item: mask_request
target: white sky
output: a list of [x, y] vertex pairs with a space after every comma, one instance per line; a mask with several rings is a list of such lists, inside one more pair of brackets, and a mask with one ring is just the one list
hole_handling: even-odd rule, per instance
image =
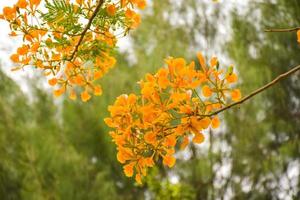
[[[30, 76], [29, 71], [31, 70], [25, 70], [29, 72], [16, 71], [18, 72], [11, 72], [10, 69], [14, 66], [12, 62], [10, 60], [10, 56], [16, 49], [19, 44], [21, 44], [21, 40], [19, 37], [18, 39], [9, 37], [8, 34], [10, 33], [8, 24], [5, 20], [0, 20], [0, 63], [1, 67], [5, 73], [19, 84], [22, 90], [26, 93], [28, 92], [28, 88], [26, 84], [25, 83], [25, 77]], [[9, 6], [13, 5], [16, 1], [15, 0], [11, 1], [8, 1], [0, 0], [0, 11], [2, 14], [2, 10], [4, 6]]]

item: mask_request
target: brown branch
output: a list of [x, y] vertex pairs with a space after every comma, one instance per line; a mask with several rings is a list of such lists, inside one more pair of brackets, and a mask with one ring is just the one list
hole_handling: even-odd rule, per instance
[[254, 96], [262, 92], [270, 87], [274, 85], [283, 79], [300, 70], [300, 65], [299, 65], [284, 73], [282, 74], [277, 77], [272, 81], [258, 89], [254, 91], [240, 100], [227, 106], [212, 113], [205, 116], [210, 117], [216, 115], [230, 108], [243, 103], [244, 102], [248, 100]]
[[94, 19], [100, 10], [100, 9], [103, 4], [105, 0], [99, 0], [98, 5], [97, 3], [96, 7], [89, 20], [88, 23], [83, 31], [80, 35], [81, 35], [79, 40], [71, 56], [71, 57], [67, 60], [72, 61], [78, 51], [79, 47], [81, 44], [87, 32], [90, 28]]
[[266, 29], [265, 32], [294, 32], [300, 30], [300, 27], [296, 27], [294, 28], [279, 29]]
[[[205, 117], [211, 117], [229, 109], [233, 107], [241, 104], [255, 96], [260, 93], [279, 82], [280, 81], [285, 78], [286, 78], [291, 75], [298, 71], [300, 71], [300, 65], [298, 65], [290, 70], [278, 76], [270, 82], [247, 95], [240, 100], [222, 108], [212, 113], [208, 114], [203, 114], [196, 115], [201, 119]], [[165, 131], [177, 128], [179, 126], [177, 125], [169, 127], [163, 129]], [[168, 136], [173, 134], [175, 132], [170, 132], [169, 134], [165, 134], [164, 136]], [[185, 116], [179, 119], [185, 118], [192, 117], [190, 116]]]

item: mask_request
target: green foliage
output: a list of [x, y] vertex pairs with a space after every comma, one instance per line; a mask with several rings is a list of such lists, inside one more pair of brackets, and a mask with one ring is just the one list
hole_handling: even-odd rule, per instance
[[168, 180], [161, 177], [157, 168], [154, 168], [151, 172], [151, 173], [147, 178], [147, 186], [150, 193], [149, 194], [152, 199], [159, 200], [190, 200], [195, 199], [195, 190], [190, 185], [183, 183], [172, 183]]
[[41, 13], [41, 17], [48, 23], [51, 24], [55, 22], [55, 25], [63, 27], [67, 33], [77, 34], [83, 30], [83, 27], [80, 26], [82, 25], [77, 22], [79, 18], [84, 16], [85, 14], [80, 7], [77, 7], [76, 10], [72, 4], [67, 4], [66, 1], [62, 0], [54, 0], [52, 1], [45, 1], [45, 7], [47, 8], [47, 12], [43, 13]]
[[[252, 186], [252, 190], [248, 192], [244, 192], [235, 185], [238, 196], [256, 199], [274, 198], [279, 195], [278, 192], [283, 190], [280, 184], [280, 180], [287, 177], [292, 163], [298, 160], [300, 151], [299, 128], [300, 121], [296, 114], [300, 107], [293, 101], [300, 98], [299, 78], [294, 76], [280, 83], [241, 107], [240, 111], [234, 110], [226, 115], [230, 133], [234, 135], [234, 138], [228, 136], [227, 141], [232, 144], [232, 156], [233, 162], [232, 175], [240, 177], [241, 181], [247, 179]], [[300, 22], [298, 14], [300, 10], [299, 4], [296, 0], [288, 1], [279, 0], [275, 5], [270, 1], [260, 4], [250, 4], [248, 13], [242, 16], [235, 14], [233, 16], [233, 25], [234, 37], [227, 46], [229, 54], [236, 62], [241, 76], [244, 81], [243, 88], [244, 93], [247, 93], [269, 81], [278, 75], [286, 71], [300, 62], [299, 55], [299, 46], [297, 45], [295, 33], [262, 33], [265, 28], [291, 27], [298, 26]], [[293, 187], [290, 182], [286, 184], [287, 189], [285, 195], [289, 194], [293, 199], [299, 194], [299, 179], [295, 191], [291, 192]], [[257, 20], [257, 16], [252, 13], [260, 13], [261, 17]], [[249, 129], [244, 127], [254, 127]], [[296, 178], [292, 178], [294, 182]]]
[[[62, 118], [57, 111], [57, 106], [53, 104], [51, 95], [46, 94], [40, 89], [33, 86], [32, 89], [34, 97], [33, 102], [29, 102], [28, 98], [21, 92], [15, 84], [2, 73], [0, 76], [1, 81], [0, 90], [0, 109], [1, 113], [0, 124], [0, 199], [99, 199], [106, 197], [105, 199], [118, 199], [116, 182], [119, 177], [112, 179], [113, 175], [122, 174], [121, 169], [114, 169], [117, 165], [113, 162], [114, 158], [113, 152], [109, 150], [109, 142], [102, 139], [97, 133], [107, 134], [97, 127], [96, 120], [90, 130], [88, 126], [79, 134], [80, 129], [73, 124], [79, 124], [80, 121], [91, 114], [85, 113], [76, 121]], [[74, 110], [66, 107], [64, 116], [78, 116]], [[81, 141], [80, 146], [73, 141]], [[98, 151], [94, 149], [92, 144], [98, 147]], [[101, 159], [99, 159], [97, 153], [101, 154]], [[99, 142], [103, 144], [101, 149], [99, 145]]]

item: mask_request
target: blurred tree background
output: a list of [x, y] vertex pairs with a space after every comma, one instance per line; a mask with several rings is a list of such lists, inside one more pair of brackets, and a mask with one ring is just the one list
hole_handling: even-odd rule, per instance
[[267, 0], [262, 3], [251, 1], [244, 7], [230, 8], [225, 3], [215, 4], [196, 0], [176, 1], [165, 1], [151, 1], [149, 8], [144, 12], [141, 27], [131, 34], [127, 51], [117, 54], [118, 64], [101, 82], [105, 91], [102, 97], [94, 98], [90, 103], [73, 102], [67, 99], [60, 101], [54, 101], [51, 94], [37, 84], [42, 82], [38, 78], [29, 82], [32, 99], [23, 94], [16, 83], [0, 71], [0, 199], [8, 200], [23, 199], [155, 199], [167, 200], [174, 199], [300, 199], [300, 82], [299, 73], [272, 88], [239, 107], [225, 113], [222, 117], [225, 121], [222, 127], [216, 131], [206, 133], [207, 141], [201, 145], [191, 145], [187, 150], [178, 153], [177, 163], [173, 169], [168, 169], [162, 166], [153, 169], [142, 187], [137, 187], [133, 180], [124, 177], [121, 165], [117, 162], [115, 148], [108, 133], [109, 131], [102, 119], [108, 115], [107, 108], [119, 94], [134, 92], [138, 90], [137, 82], [148, 72], [153, 72], [163, 65], [164, 58], [169, 56], [186, 58], [193, 60], [198, 50], [202, 51], [208, 56], [215, 54], [222, 57], [222, 63], [234, 63], [239, 74], [242, 90], [246, 94], [271, 80], [281, 73], [300, 63], [299, 46], [296, 42], [295, 33], [264, 33], [264, 29], [272, 27], [281, 28], [300, 26], [300, 2], [296, 0]]

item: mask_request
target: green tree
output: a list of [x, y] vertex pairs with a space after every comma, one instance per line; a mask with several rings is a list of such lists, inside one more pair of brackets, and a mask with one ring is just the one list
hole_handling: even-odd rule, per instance
[[[1, 137], [0, 148], [0, 199], [99, 199], [103, 197], [107, 199], [117, 199], [116, 187], [110, 176], [109, 164], [100, 166], [92, 163], [90, 158], [81, 149], [77, 149], [68, 136], [68, 132], [63, 125], [63, 120], [57, 112], [57, 106], [53, 103], [52, 98], [42, 90], [32, 86], [33, 101], [29, 101], [28, 97], [23, 94], [15, 83], [7, 77], [1, 72], [0, 77], [1, 81], [0, 94], [1, 92], [0, 105], [1, 114], [0, 133]], [[72, 133], [77, 131], [74, 125]], [[84, 137], [81, 141], [85, 141]]]
[[[250, 102], [242, 105], [240, 109], [235, 109], [227, 113], [228, 131], [226, 141], [231, 144], [231, 156], [232, 161], [231, 177], [239, 177], [239, 183], [230, 178], [227, 188], [233, 188], [235, 198], [262, 199], [290, 198], [295, 199], [299, 198], [300, 192], [299, 174], [293, 177], [289, 174], [290, 170], [299, 170], [299, 162], [300, 144], [299, 135], [300, 129], [299, 106], [298, 102], [300, 97], [300, 77], [296, 75], [291, 78], [281, 82], [273, 88], [258, 96]], [[299, 52], [299, 46], [296, 41], [296, 33], [264, 33], [264, 29], [300, 26], [300, 3], [296, 0], [287, 1], [279, 0], [275, 3], [269, 0], [262, 3], [250, 3], [246, 13], [241, 15], [234, 13], [232, 22], [233, 36], [227, 47], [229, 55], [236, 63], [243, 82], [242, 86], [245, 94], [264, 84], [283, 72], [300, 63]], [[245, 190], [241, 185], [242, 181], [251, 187], [250, 191]]]

